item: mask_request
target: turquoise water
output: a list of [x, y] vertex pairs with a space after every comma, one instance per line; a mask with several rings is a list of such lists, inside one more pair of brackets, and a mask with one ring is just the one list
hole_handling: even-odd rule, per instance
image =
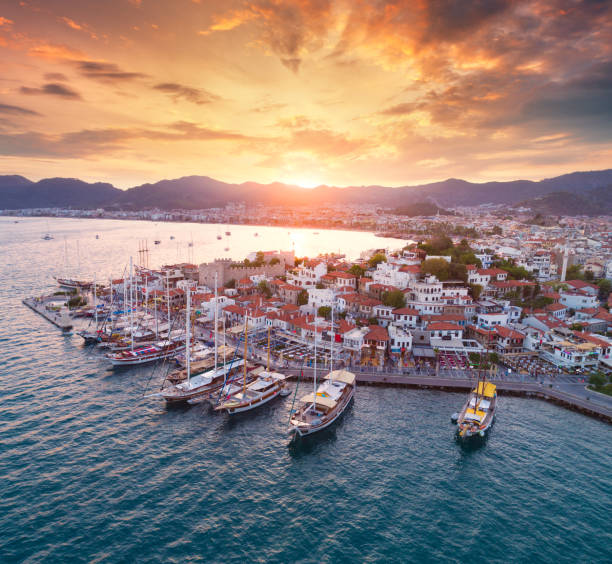
[[[501, 562], [610, 562], [611, 556], [610, 516], [612, 512], [610, 425], [536, 400], [501, 397], [498, 418], [487, 441], [478, 448], [466, 448], [455, 442], [449, 415], [460, 407], [464, 396], [439, 392], [359, 387], [354, 403], [338, 426], [295, 448], [288, 448], [285, 432], [291, 398], [280, 399], [257, 412], [229, 419], [203, 406], [169, 409], [156, 400], [142, 398], [159, 380], [147, 367], [112, 373], [95, 350], [84, 348], [77, 336], [65, 336], [19, 303], [22, 296], [31, 293], [33, 273], [41, 271], [33, 284], [46, 285], [45, 276], [56, 269], [64, 240], [46, 247], [37, 231], [1, 220], [0, 247], [6, 266], [1, 272], [2, 323], [0, 327], [2, 400], [0, 415], [0, 562], [152, 562], [415, 562], [460, 561]], [[102, 227], [82, 225], [82, 241]], [[111, 227], [105, 234], [106, 242], [120, 236]]]

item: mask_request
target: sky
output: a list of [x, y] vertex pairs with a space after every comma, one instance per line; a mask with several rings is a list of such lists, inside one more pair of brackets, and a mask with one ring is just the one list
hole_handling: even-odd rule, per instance
[[205, 0], [0, 0], [0, 174], [21, 174], [32, 179], [66, 176], [113, 183], [120, 188], [198, 173], [229, 182], [285, 182], [303, 185], [410, 185], [454, 177], [474, 181], [546, 178], [577, 170], [612, 168], [612, 1], [561, 0], [394, 0], [266, 0], [209, 2]]

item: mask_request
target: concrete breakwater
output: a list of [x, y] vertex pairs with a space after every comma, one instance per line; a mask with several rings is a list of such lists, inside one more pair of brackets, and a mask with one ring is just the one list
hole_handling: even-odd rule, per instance
[[[496, 385], [501, 395], [508, 395], [530, 397], [550, 402], [571, 409], [607, 422], [612, 424], [612, 409], [598, 403], [591, 402], [587, 396], [581, 397], [557, 389], [548, 383], [496, 380], [492, 380]], [[455, 392], [466, 392], [475, 386], [475, 380], [468, 378], [447, 378], [423, 375], [415, 376], [402, 374], [362, 372], [354, 371], [359, 385], [377, 386], [402, 387], [421, 389], [436, 389]], [[291, 369], [285, 372], [295, 380], [299, 376], [306, 380], [313, 380], [313, 371], [309, 369], [300, 370], [296, 369]], [[325, 375], [324, 370], [318, 374]]]
[[64, 331], [68, 331], [72, 329], [73, 325], [72, 319], [68, 311], [64, 308], [57, 309], [47, 307], [53, 300], [50, 298], [27, 298], [22, 301], [22, 303]]

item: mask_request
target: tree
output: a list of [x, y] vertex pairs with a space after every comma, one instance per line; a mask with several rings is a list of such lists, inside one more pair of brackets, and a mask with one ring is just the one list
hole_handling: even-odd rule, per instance
[[477, 300], [480, 296], [482, 292], [483, 288], [483, 286], [478, 284], [470, 284], [469, 286], [471, 295], [474, 300]]
[[259, 292], [263, 294], [269, 299], [272, 295], [272, 290], [270, 286], [266, 280], [263, 280], [259, 282], [258, 287]]
[[324, 317], [325, 319], [329, 319], [331, 315], [331, 307], [327, 306], [320, 306], [317, 311], [319, 317]]
[[469, 360], [472, 365], [478, 366], [480, 363], [481, 357], [480, 359], [480, 354], [479, 354], [475, 352], [469, 352], [468, 355]]
[[602, 279], [596, 284], [599, 288], [599, 298], [606, 301], [609, 295], [612, 290], [612, 282], [607, 279]]
[[280, 259], [278, 257], [274, 257], [270, 260], [269, 264], [272, 266], [280, 263]]
[[263, 252], [262, 251], [258, 251], [256, 254], [256, 259], [255, 261], [256, 265], [260, 266], [264, 264], [265, 260], [265, 256]]
[[606, 379], [605, 375], [600, 372], [596, 372], [596, 373], [591, 374], [589, 378], [589, 384], [595, 388], [601, 387], [606, 384]]
[[449, 236], [443, 235], [435, 237], [428, 241], [429, 246], [434, 253], [441, 253], [454, 247], [452, 240]]
[[306, 305], [308, 302], [308, 292], [305, 290], [301, 290], [298, 295], [297, 298], [297, 305]]
[[585, 280], [590, 282], [594, 280], [594, 273], [590, 270], [588, 270], [584, 272], [584, 274]]
[[80, 295], [75, 295], [75, 296], [69, 299], [67, 303], [69, 308], [71, 309], [83, 306], [87, 304], [87, 298], [84, 297]]
[[437, 277], [440, 281], [444, 281], [449, 279], [449, 263], [443, 259], [436, 258], [432, 259], [427, 259], [421, 263], [421, 273], [431, 274]]
[[233, 278], [232, 277], [225, 285], [225, 287], [229, 289], [234, 289], [236, 285], [236, 280]]
[[351, 274], [359, 278], [363, 276], [365, 274], [365, 270], [359, 265], [355, 264], [353, 264], [348, 271]]
[[375, 317], [371, 317], [368, 319], [368, 323], [371, 325], [378, 325], [378, 319]]
[[397, 309], [405, 307], [406, 302], [404, 293], [399, 290], [393, 290], [388, 292], [384, 292], [382, 296], [382, 300], [384, 305], [394, 307], [392, 308]]
[[584, 274], [582, 271], [582, 266], [579, 264], [574, 264], [567, 267], [566, 276], [566, 280], [584, 280], [585, 278]]
[[387, 260], [385, 255], [381, 253], [376, 253], [369, 259], [368, 263], [371, 268], [376, 268], [378, 264], [382, 262], [386, 262]]
[[498, 364], [499, 362], [499, 357], [498, 353], [494, 352], [491, 352], [489, 355], [489, 359], [492, 364]]
[[317, 283], [315, 286], [316, 289], [323, 289], [326, 287], [321, 283]]

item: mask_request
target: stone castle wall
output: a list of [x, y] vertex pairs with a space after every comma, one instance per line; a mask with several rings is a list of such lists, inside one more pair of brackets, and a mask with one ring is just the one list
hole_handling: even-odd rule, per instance
[[199, 284], [207, 286], [212, 289], [215, 283], [215, 274], [218, 274], [218, 285], [223, 286], [233, 278], [237, 282], [241, 279], [255, 275], [278, 276], [285, 274], [285, 261], [282, 257], [279, 263], [274, 265], [266, 265], [259, 267], [246, 267], [242, 266], [236, 267], [232, 267], [233, 261], [230, 259], [215, 259], [215, 261], [210, 263], [204, 263], [199, 265]]

